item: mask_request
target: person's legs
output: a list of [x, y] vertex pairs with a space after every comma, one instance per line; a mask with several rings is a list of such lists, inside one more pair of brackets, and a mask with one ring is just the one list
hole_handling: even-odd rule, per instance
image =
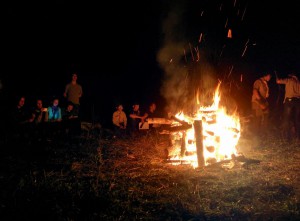
[[295, 128], [295, 138], [299, 140], [300, 138], [300, 99], [297, 99], [293, 101], [294, 115], [294, 119], [293, 117]]
[[282, 120], [282, 134], [284, 138], [289, 139], [291, 138], [291, 133], [290, 122], [290, 118], [292, 110], [292, 106], [290, 101], [288, 101], [284, 103], [283, 117]]

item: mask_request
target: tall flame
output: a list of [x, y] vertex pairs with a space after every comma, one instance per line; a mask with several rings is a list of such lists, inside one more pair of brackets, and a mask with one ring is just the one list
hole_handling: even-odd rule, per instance
[[[220, 96], [219, 90], [221, 81], [219, 83], [214, 94], [213, 104], [210, 106], [200, 106], [195, 116], [187, 116], [182, 112], [175, 115], [176, 118], [186, 122], [193, 126], [189, 129], [173, 133], [173, 139], [181, 139], [181, 148], [174, 149], [170, 159], [191, 164], [194, 168], [198, 166], [196, 136], [202, 137], [203, 156], [205, 165], [206, 166], [213, 163], [218, 162], [232, 158], [233, 155], [237, 155], [237, 151], [236, 147], [240, 136], [240, 121], [238, 115], [235, 113], [230, 116], [227, 113], [224, 107], [219, 108]], [[202, 134], [195, 134], [194, 125], [195, 120], [201, 120], [202, 124]], [[199, 100], [197, 100], [197, 104], [200, 104]], [[184, 149], [184, 154], [182, 150], [182, 149]]]

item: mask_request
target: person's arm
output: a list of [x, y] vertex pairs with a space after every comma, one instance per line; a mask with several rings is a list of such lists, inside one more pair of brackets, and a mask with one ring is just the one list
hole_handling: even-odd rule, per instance
[[276, 81], [277, 84], [286, 84], [287, 83], [287, 79], [283, 78], [285, 79], [281, 79], [277, 78]]
[[48, 111], [48, 121], [52, 121], [53, 119], [52, 107], [49, 106], [48, 109], [47, 113]]
[[262, 98], [262, 96], [260, 94], [259, 89], [262, 85], [262, 82], [259, 80], [255, 81], [255, 82], [253, 86], [253, 95], [256, 101], [257, 100], [261, 100]]
[[47, 108], [44, 108], [43, 112], [44, 111], [43, 113], [45, 114], [44, 121], [44, 122], [48, 122], [48, 112]]
[[132, 118], [136, 119], [137, 118], [141, 119], [142, 117], [143, 116], [139, 116], [135, 114], [130, 114], [129, 117]]
[[145, 120], [149, 115], [147, 112], [141, 117], [141, 121], [144, 122]]
[[253, 94], [256, 100], [260, 100], [261, 98], [261, 97], [257, 89], [254, 88], [253, 90]]
[[117, 114], [117, 112], [114, 112], [112, 117], [112, 121], [113, 125], [118, 126], [119, 126]]
[[58, 117], [57, 121], [60, 121], [58, 122], [62, 121], [62, 117], [61, 108], [59, 106], [58, 111]]
[[67, 84], [65, 88], [64, 95], [64, 97], [67, 97], [68, 90], [69, 86], [69, 84]]
[[124, 116], [124, 130], [127, 126], [127, 117], [125, 112], [123, 112]]

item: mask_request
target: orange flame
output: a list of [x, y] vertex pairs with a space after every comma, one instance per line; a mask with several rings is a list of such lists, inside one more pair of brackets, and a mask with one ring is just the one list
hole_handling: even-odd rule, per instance
[[[191, 128], [185, 131], [176, 132], [172, 134], [175, 141], [181, 139], [181, 147], [177, 148], [172, 151], [170, 161], [175, 160], [178, 162], [184, 162], [190, 164], [195, 168], [198, 167], [196, 140], [193, 122], [196, 120], [202, 120], [203, 155], [206, 166], [215, 162], [231, 159], [233, 155], [237, 155], [236, 147], [240, 136], [240, 123], [238, 115], [236, 113], [231, 116], [228, 115], [226, 109], [223, 107], [219, 108], [220, 96], [219, 90], [221, 81], [219, 83], [216, 90], [214, 96], [213, 104], [210, 106], [201, 106], [193, 117], [187, 116], [182, 112], [176, 113], [176, 118], [186, 122], [192, 126]], [[182, 153], [182, 147], [184, 147], [184, 153]], [[197, 104], [199, 104], [199, 100], [197, 98]]]

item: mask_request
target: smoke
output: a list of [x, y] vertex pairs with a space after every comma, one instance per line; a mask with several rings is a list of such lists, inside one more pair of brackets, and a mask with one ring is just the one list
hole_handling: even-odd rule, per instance
[[[196, 107], [197, 94], [199, 100], [205, 104], [209, 102], [213, 95], [213, 90], [215, 89], [217, 82], [215, 78], [215, 71], [206, 59], [204, 50], [200, 53], [195, 50], [196, 47], [187, 39], [190, 38], [188, 31], [188, 8], [187, 1], [177, 1], [172, 3], [169, 12], [163, 22], [162, 28], [164, 37], [162, 46], [157, 55], [157, 59], [160, 66], [164, 72], [164, 79], [161, 91], [162, 96], [166, 99], [168, 108], [170, 112], [175, 113], [179, 111], [183, 111], [186, 113], [193, 112]], [[200, 55], [202, 59], [198, 59]]]

